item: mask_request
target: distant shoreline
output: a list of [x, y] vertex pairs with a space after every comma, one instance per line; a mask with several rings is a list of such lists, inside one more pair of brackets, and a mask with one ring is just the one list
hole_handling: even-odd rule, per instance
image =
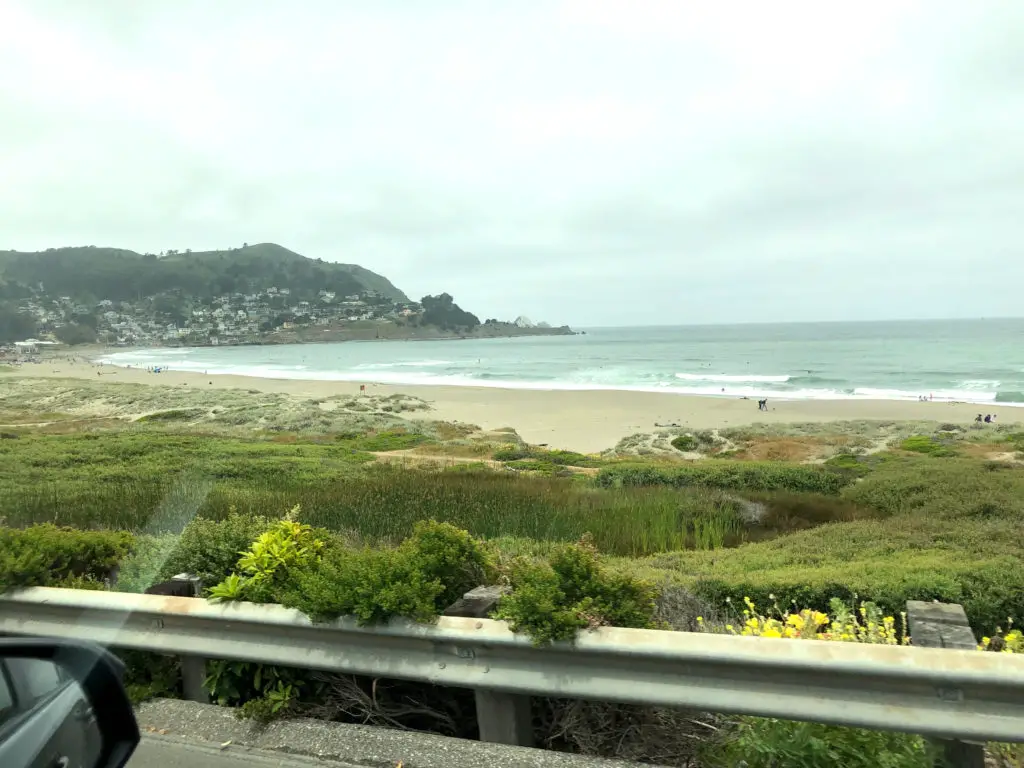
[[[262, 337], [255, 340], [243, 340], [218, 343], [169, 343], [157, 341], [119, 346], [105, 345], [109, 348], [126, 349], [177, 348], [205, 348], [275, 346], [356, 342], [419, 341], [458, 341], [508, 338], [586, 335], [584, 331], [576, 331], [567, 326], [555, 328], [525, 328], [518, 332], [484, 333], [480, 334], [426, 333], [376, 335], [380, 328], [371, 326], [348, 331], [326, 328], [319, 333], [313, 328], [302, 334], [283, 332], [279, 335]], [[80, 345], [62, 348], [69, 351], [96, 345]], [[415, 329], [429, 331], [433, 329]]]

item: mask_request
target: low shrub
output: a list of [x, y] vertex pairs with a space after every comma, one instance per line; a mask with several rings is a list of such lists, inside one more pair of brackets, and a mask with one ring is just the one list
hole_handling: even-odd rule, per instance
[[337, 435], [337, 441], [347, 447], [357, 451], [372, 452], [388, 452], [409, 449], [431, 441], [429, 437], [424, 434], [397, 429], [374, 432], [364, 435], [353, 433], [346, 433]]
[[983, 637], [979, 645], [979, 650], [1010, 653], [1024, 653], [1024, 633], [1020, 630], [1016, 629], [1012, 629], [1012, 618], [1009, 622], [1010, 628], [1003, 635], [1000, 628], [994, 637]]
[[838, 453], [825, 461], [824, 466], [830, 467], [850, 472], [859, 477], [866, 475], [871, 469], [871, 465], [869, 457], [851, 453]]
[[1007, 616], [1024, 616], [1024, 565], [1019, 556], [1019, 526], [1011, 521], [928, 520], [896, 518], [883, 521], [868, 520], [831, 524], [762, 542], [711, 552], [691, 551], [653, 556], [647, 562], [660, 570], [668, 569], [697, 596], [718, 608], [740, 603], [745, 595], [760, 604], [800, 605], [827, 612], [832, 596], [848, 602], [864, 600], [876, 603], [888, 614], [899, 615], [908, 600], [935, 600], [961, 604], [976, 632], [988, 633], [1005, 624]]
[[[177, 535], [166, 533], [157, 535], [136, 535], [132, 553], [120, 564], [113, 589], [120, 592], [141, 593], [154, 584], [163, 580], [164, 566], [178, 545], [179, 539]], [[182, 571], [176, 571], [174, 575]]]
[[279, 595], [289, 587], [296, 574], [303, 569], [312, 567], [319, 561], [326, 542], [309, 526], [295, 521], [300, 509], [297, 505], [283, 518], [261, 533], [237, 561], [236, 570], [219, 583], [210, 588], [209, 592], [211, 600], [246, 600], [259, 603], [277, 601]]
[[155, 698], [180, 698], [182, 694], [182, 678], [179, 657], [165, 655], [129, 649], [119, 649], [114, 652], [125, 663], [125, 688], [131, 702], [136, 705], [144, 701]]
[[492, 458], [496, 461], [507, 462], [530, 458], [533, 456], [533, 450], [530, 446], [522, 445], [510, 444], [497, 450], [492, 454]]
[[938, 754], [937, 748], [918, 735], [835, 726], [818, 723], [747, 717], [735, 721], [725, 735], [709, 743], [702, 755], [702, 764], [714, 768], [732, 768], [741, 765], [751, 768], [829, 768], [836, 766], [847, 768], [934, 768]]
[[590, 467], [595, 467], [601, 464], [600, 460], [577, 452], [562, 450], [549, 450], [534, 446], [510, 444], [494, 452], [491, 457], [496, 461], [507, 462], [514, 462], [524, 460], [533, 460], [559, 466]]
[[918, 457], [895, 457], [880, 463], [861, 481], [844, 489], [843, 498], [862, 506], [872, 507], [887, 515], [918, 513], [929, 517], [968, 518], [999, 518], [1024, 520], [1024, 473], [1017, 469], [974, 460], [950, 458], [939, 461]]
[[568, 476], [572, 474], [571, 470], [566, 469], [565, 465], [560, 465], [549, 461], [538, 459], [521, 459], [505, 463], [508, 468], [520, 471], [533, 472], [550, 476]]
[[906, 438], [899, 443], [899, 448], [902, 450], [926, 455], [936, 457], [950, 457], [957, 456], [959, 453], [946, 442], [935, 437], [923, 435], [914, 435]]
[[689, 452], [696, 451], [700, 445], [700, 441], [695, 436], [688, 434], [684, 434], [676, 437], [671, 440], [671, 445], [678, 450], [682, 452]]
[[240, 556], [271, 524], [267, 518], [257, 515], [240, 513], [232, 509], [224, 520], [196, 518], [186, 526], [162, 566], [157, 581], [166, 579], [183, 572], [199, 576], [203, 584], [208, 586], [218, 584], [235, 571]]
[[277, 591], [281, 603], [301, 610], [316, 620], [329, 620], [344, 616], [355, 616], [363, 624], [379, 623], [396, 615], [429, 622], [470, 589], [494, 581], [497, 575], [493, 552], [466, 532], [446, 523], [425, 521], [417, 524], [411, 536], [394, 549], [364, 549], [328, 548], [321, 558], [289, 573], [289, 582]]
[[707, 460], [679, 466], [664, 466], [637, 464], [623, 464], [604, 468], [597, 474], [596, 483], [602, 487], [666, 485], [677, 488], [696, 486], [735, 490], [770, 491], [782, 490], [836, 495], [856, 478], [853, 474], [839, 469], [817, 465], [797, 465], [778, 462], [744, 462]]
[[155, 412], [139, 417], [136, 421], [142, 423], [153, 423], [183, 421], [187, 421], [194, 420], [206, 415], [207, 411], [203, 409], [193, 408], [195, 409], [174, 409]]
[[510, 576], [512, 592], [501, 600], [495, 617], [508, 621], [513, 631], [526, 632], [537, 645], [558, 640], [572, 640], [580, 629], [605, 625], [628, 627], [652, 627], [654, 623], [656, 591], [653, 585], [629, 575], [604, 569], [596, 550], [587, 539], [577, 544], [562, 546], [553, 553], [548, 563], [519, 559], [512, 566]]
[[[396, 615], [429, 622], [468, 590], [497, 578], [492, 551], [467, 533], [448, 524], [431, 521], [417, 524], [412, 535], [396, 548], [350, 550], [328, 533], [297, 522], [297, 508], [262, 532], [237, 561], [237, 570], [209, 590], [213, 599], [276, 602], [301, 610], [316, 621], [354, 615], [362, 624], [378, 623]], [[217, 702], [240, 707], [239, 716], [265, 721], [297, 711], [304, 704], [308, 711], [323, 711], [318, 701], [339, 678], [286, 667], [222, 661], [211, 663], [205, 685]]]
[[122, 531], [82, 531], [46, 523], [22, 529], [0, 528], [0, 592], [17, 587], [44, 586], [60, 586], [69, 581], [75, 586], [85, 586], [83, 579], [99, 585], [113, 576], [118, 565], [131, 551], [134, 540], [132, 534]]

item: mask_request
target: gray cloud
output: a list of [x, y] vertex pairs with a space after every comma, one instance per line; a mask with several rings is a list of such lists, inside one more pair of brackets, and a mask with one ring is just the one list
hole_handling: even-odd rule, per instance
[[312, 257], [363, 264], [386, 275], [413, 295], [446, 290], [479, 315], [536, 317], [582, 325], [1019, 315], [1016, 287], [1024, 278], [1019, 216], [1024, 201], [1024, 6], [1014, 0], [868, 2], [842, 9], [815, 2], [683, 4], [650, 0], [527, 0], [495, 10], [470, 2], [263, 2], [257, 15], [239, 0], [108, 0], [100, 5], [63, 0], [10, 0], [0, 8], [0, 247], [31, 248], [88, 243], [151, 250], [274, 241]]

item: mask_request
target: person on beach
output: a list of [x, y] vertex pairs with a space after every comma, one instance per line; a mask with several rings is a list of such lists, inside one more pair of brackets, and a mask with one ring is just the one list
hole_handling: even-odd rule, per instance
[[990, 424], [992, 420], [992, 416], [990, 414], [986, 414], [984, 418], [984, 423], [989, 424]]
[[975, 423], [981, 423], [983, 422], [983, 418], [982, 414], [978, 413], [975, 419]]
[[758, 401], [758, 405], [759, 411], [767, 411], [767, 398]]

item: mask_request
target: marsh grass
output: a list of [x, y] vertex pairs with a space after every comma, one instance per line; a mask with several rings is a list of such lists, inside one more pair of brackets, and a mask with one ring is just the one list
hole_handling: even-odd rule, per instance
[[[735, 500], [719, 492], [701, 489], [641, 488], [601, 489], [575, 479], [552, 477], [525, 477], [468, 465], [463, 471], [426, 470], [371, 463], [374, 457], [345, 443], [354, 441], [298, 442], [136, 430], [68, 435], [25, 434], [21, 439], [0, 441], [0, 514], [14, 527], [44, 521], [84, 528], [114, 528], [151, 533], [176, 532], [193, 516], [222, 519], [232, 507], [247, 513], [273, 515], [300, 503], [305, 522], [335, 530], [351, 530], [370, 541], [394, 542], [408, 535], [416, 521], [433, 518], [453, 523], [485, 538], [510, 537], [571, 542], [589, 531], [602, 551], [631, 557], [674, 549], [730, 547], [744, 540], [746, 530]], [[392, 433], [385, 440], [405, 439]]]

